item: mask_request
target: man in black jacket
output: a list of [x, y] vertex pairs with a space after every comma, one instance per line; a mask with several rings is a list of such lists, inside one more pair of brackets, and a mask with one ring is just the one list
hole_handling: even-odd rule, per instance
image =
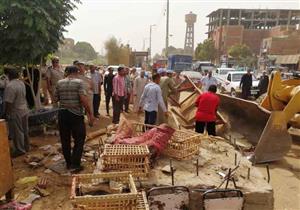
[[269, 82], [269, 78], [265, 71], [263, 71], [263, 73], [261, 77], [258, 85], [259, 91], [259, 95], [261, 95], [267, 92]]
[[113, 80], [114, 76], [113, 72], [113, 68], [110, 67], [108, 70], [109, 72], [106, 76], [105, 74], [104, 81], [104, 87], [106, 102], [106, 108], [107, 114], [109, 117], [109, 104], [112, 97], [113, 87]]
[[252, 70], [248, 69], [246, 74], [243, 75], [241, 79], [240, 86], [241, 89], [242, 87], [242, 98], [244, 99], [248, 99], [248, 98], [251, 94], [252, 80], [252, 76], [251, 71]]

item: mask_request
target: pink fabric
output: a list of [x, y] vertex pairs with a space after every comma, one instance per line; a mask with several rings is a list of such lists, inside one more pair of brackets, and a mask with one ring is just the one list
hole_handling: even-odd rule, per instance
[[166, 147], [168, 142], [171, 138], [173, 134], [175, 131], [174, 129], [165, 124], [162, 124], [159, 126], [151, 129], [145, 132], [143, 135], [135, 137], [127, 138], [119, 139], [121, 138], [116, 139], [115, 144], [121, 144], [142, 145], [147, 145], [150, 149], [154, 148], [156, 152], [156, 156], [160, 154], [165, 148]]
[[124, 77], [123, 77], [119, 75], [118, 75], [113, 78], [113, 95], [121, 96], [125, 96], [126, 89], [125, 88], [125, 81]]

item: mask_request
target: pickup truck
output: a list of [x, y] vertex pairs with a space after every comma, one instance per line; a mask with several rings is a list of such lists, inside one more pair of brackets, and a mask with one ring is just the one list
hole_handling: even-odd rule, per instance
[[[239, 95], [241, 93], [241, 89], [239, 87], [242, 76], [248, 72], [245, 71], [231, 71], [233, 72], [228, 72], [225, 78], [226, 79], [218, 79], [219, 83], [219, 87], [222, 93], [230, 93], [230, 95], [235, 97]], [[252, 75], [252, 82], [251, 95], [254, 96], [258, 96], [259, 91], [258, 87], [259, 79], [258, 81], [254, 75]]]

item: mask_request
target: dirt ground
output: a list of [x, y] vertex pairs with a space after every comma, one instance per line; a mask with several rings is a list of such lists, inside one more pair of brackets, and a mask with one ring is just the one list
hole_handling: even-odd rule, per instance
[[[300, 163], [299, 159], [300, 155], [300, 142], [294, 142], [292, 148], [283, 160], [270, 164], [271, 180], [271, 184], [274, 190], [274, 202], [275, 210], [296, 210], [300, 209]], [[45, 172], [46, 168], [44, 166], [33, 169], [24, 163], [24, 156], [13, 160], [14, 170], [14, 177], [16, 181], [24, 177], [31, 176], [46, 177], [49, 181], [48, 187], [45, 189], [49, 191], [50, 195], [47, 197], [42, 198], [34, 202], [32, 210], [47, 209], [51, 210], [58, 209], [71, 209], [71, 203], [69, 198], [70, 194], [70, 185], [71, 179], [69, 175], [61, 176], [53, 172], [47, 173]], [[40, 147], [44, 145], [54, 145], [59, 142], [59, 137], [55, 135], [48, 135], [46, 136], [42, 136], [31, 138], [32, 149], [30, 154], [42, 153]], [[28, 184], [16, 184], [15, 193], [16, 200], [21, 200], [27, 197], [36, 183], [30, 183]], [[102, 108], [100, 111], [101, 117], [96, 123], [93, 128], [88, 128], [88, 131], [97, 130], [101, 128], [104, 128], [111, 123], [111, 117], [105, 116], [105, 112]], [[86, 161], [82, 164], [86, 167], [82, 173], [89, 173], [93, 171], [94, 167], [92, 163], [92, 158], [89, 157], [85, 157]], [[143, 117], [135, 114], [127, 114], [127, 118], [142, 121]], [[257, 166], [267, 178], [265, 166]], [[94, 149], [95, 142], [92, 141], [85, 144]], [[46, 165], [54, 162], [50, 158]], [[104, 102], [103, 100], [100, 106], [104, 108]]]

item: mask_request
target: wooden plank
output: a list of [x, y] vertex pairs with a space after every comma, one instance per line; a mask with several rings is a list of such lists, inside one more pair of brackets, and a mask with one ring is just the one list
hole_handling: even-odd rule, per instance
[[0, 120], [0, 198], [12, 189], [14, 184], [13, 179], [13, 174], [11, 162], [9, 145], [7, 132], [6, 123], [4, 120]]

